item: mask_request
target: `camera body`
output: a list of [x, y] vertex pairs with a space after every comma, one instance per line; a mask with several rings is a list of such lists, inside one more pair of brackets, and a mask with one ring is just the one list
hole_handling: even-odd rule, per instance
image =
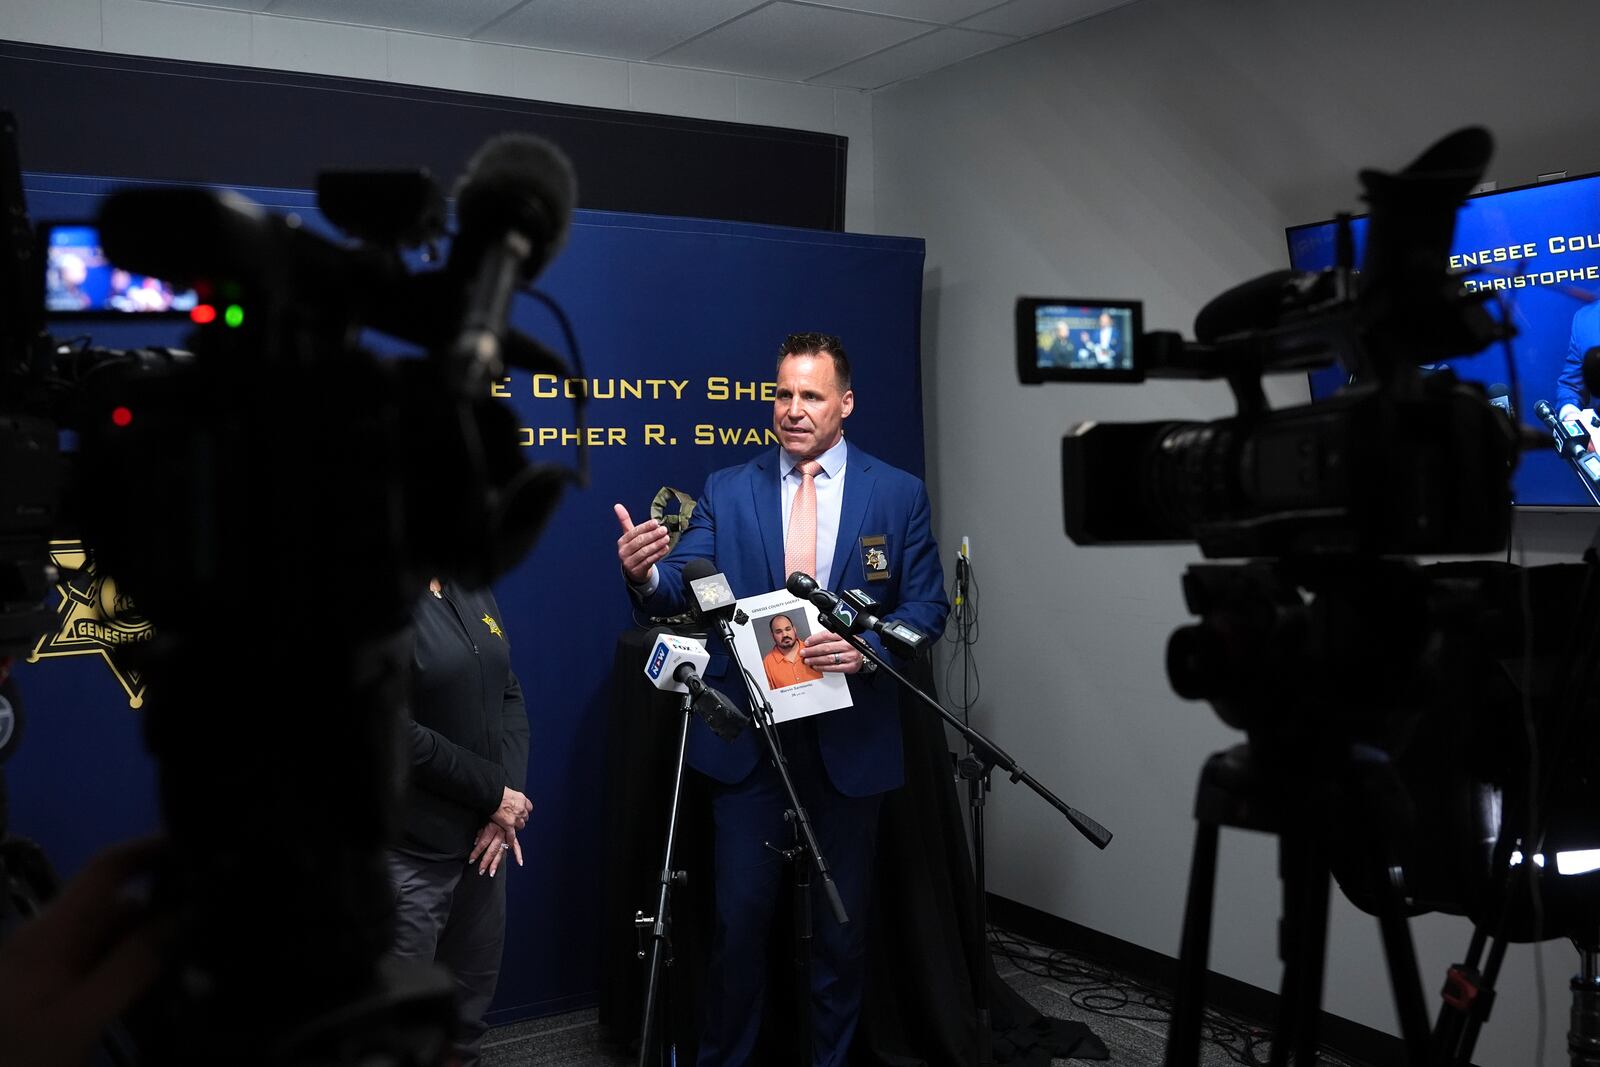
[[1392, 385], [1358, 384], [1321, 403], [1208, 422], [1080, 423], [1061, 440], [1065, 532], [1078, 544], [1194, 542], [1208, 558], [1479, 553], [1503, 549], [1509, 531], [1510, 477], [1518, 447], [1510, 422], [1489, 403], [1481, 387], [1442, 373], [1408, 376]]

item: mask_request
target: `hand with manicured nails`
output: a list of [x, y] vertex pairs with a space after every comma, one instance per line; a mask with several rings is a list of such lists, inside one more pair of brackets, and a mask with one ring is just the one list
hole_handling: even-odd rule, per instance
[[523, 866], [523, 856], [514, 831], [508, 831], [497, 823], [490, 821], [478, 833], [467, 863], [477, 865], [480, 876], [486, 873], [493, 878], [508, 851], [513, 855], [518, 866]]

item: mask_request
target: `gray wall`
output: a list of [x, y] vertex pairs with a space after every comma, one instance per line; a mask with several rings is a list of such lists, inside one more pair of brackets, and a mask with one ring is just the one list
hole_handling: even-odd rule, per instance
[[[1018, 387], [1012, 367], [1011, 301], [1020, 293], [1143, 297], [1149, 327], [1189, 330], [1198, 307], [1231, 284], [1286, 264], [1283, 227], [1359, 207], [1355, 174], [1361, 166], [1400, 167], [1440, 135], [1469, 122], [1488, 125], [1500, 142], [1489, 177], [1508, 187], [1551, 170], [1600, 171], [1600, 79], [1591, 49], [1600, 36], [1600, 7], [1590, 3], [1397, 3], [1369, 0], [1332, 5], [1246, 0], [1148, 0], [884, 92], [874, 98], [877, 225], [885, 232], [923, 235], [929, 242], [924, 349], [932, 488], [946, 557], [969, 534], [981, 587], [982, 700], [976, 718], [1040, 778], [1118, 834], [1099, 854], [1026, 790], [1000, 781], [990, 813], [993, 891], [1143, 946], [1175, 955], [1191, 844], [1193, 790], [1203, 757], [1240, 740], [1206, 705], [1181, 702], [1169, 692], [1162, 663], [1167, 634], [1185, 619], [1178, 576], [1198, 554], [1185, 548], [1076, 548], [1061, 533], [1057, 442], [1065, 425], [1081, 419], [1214, 418], [1230, 411], [1222, 385]], [[1275, 842], [1232, 830], [1223, 834], [1213, 966], [1257, 986], [1277, 988]], [[1351, 1020], [1395, 1030], [1375, 923], [1340, 900], [1332, 924], [1326, 1006]], [[1522, 1067], [1536, 1062], [1535, 952], [1518, 946], [1509, 954], [1500, 1004], [1479, 1045], [1478, 1063]], [[1544, 946], [1548, 1064], [1565, 1063], [1566, 987], [1576, 956], [1563, 941]], [[1414, 923], [1431, 1002], [1447, 963], [1463, 954], [1468, 928], [1462, 920], [1433, 916]], [[1530, 561], [1576, 558], [1593, 524], [1570, 516], [1533, 516], [1525, 521]], [[1276, 399], [1304, 400], [1304, 378], [1275, 379]]]

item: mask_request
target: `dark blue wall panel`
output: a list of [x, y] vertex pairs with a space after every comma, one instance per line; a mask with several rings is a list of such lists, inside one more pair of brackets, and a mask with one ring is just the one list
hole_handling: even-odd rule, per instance
[[[592, 449], [592, 487], [568, 494], [540, 544], [496, 588], [534, 725], [528, 792], [537, 807], [523, 839], [528, 866], [510, 873], [511, 919], [496, 1018], [538, 1014], [585, 1002], [596, 988], [602, 922], [630, 922], [631, 916], [600, 915], [605, 725], [614, 638], [633, 621], [615, 561], [613, 502], [624, 501], [639, 519], [663, 484], [696, 494], [709, 471], [752, 456], [757, 445], [693, 443], [697, 426], [760, 433], [771, 426], [770, 401], [708, 398], [714, 377], [755, 385], [772, 379], [779, 342], [791, 330], [822, 330], [841, 334], [854, 363], [857, 406], [846, 426], [851, 441], [917, 474], [923, 467], [918, 335], [923, 246], [916, 240], [613, 213], [579, 212], [569, 244], [541, 281], [573, 319], [589, 377], [607, 394], [621, 381], [641, 383], [645, 398], [592, 400], [590, 425], [619, 429], [627, 443]], [[78, 655], [22, 667], [19, 678], [30, 699], [31, 726], [11, 773], [14, 829], [41, 841], [64, 871], [71, 872], [103, 844], [155, 827], [154, 770], [139, 741], [138, 713], [101, 658]], [[284, 687], [285, 716], [262, 729], [262, 744], [292, 746], [317, 726], [293, 717], [292, 682], [281, 669], [294, 652], [278, 635], [261, 641], [260, 676], [240, 683]], [[36, 176], [27, 181], [34, 217], [89, 217], [106, 182]], [[534, 379], [516, 371], [505, 388], [529, 433], [572, 426], [569, 402], [536, 397]], [[95, 340], [114, 345], [178, 342], [182, 329], [126, 326], [96, 331]], [[558, 348], [561, 340], [547, 311], [528, 300], [516, 309], [518, 323]], [[246, 190], [267, 204], [315, 217], [306, 193]], [[219, 622], [248, 633], [248, 599], [222, 607]], [[676, 444], [645, 445], [644, 425], [659, 424]], [[559, 441], [531, 450], [552, 462], [572, 455]]]

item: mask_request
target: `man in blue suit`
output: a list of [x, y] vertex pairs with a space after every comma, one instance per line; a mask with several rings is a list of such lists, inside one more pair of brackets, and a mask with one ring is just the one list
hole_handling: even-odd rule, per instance
[[1582, 373], [1584, 357], [1589, 350], [1600, 345], [1600, 300], [1580, 308], [1573, 317], [1568, 350], [1556, 388], [1558, 418], [1564, 421], [1578, 418], [1583, 408], [1592, 406], [1592, 400], [1584, 383]]
[[[806, 570], [826, 589], [865, 588], [885, 607], [882, 614], [938, 638], [949, 611], [925, 487], [919, 479], [846, 444], [842, 425], [854, 408], [849, 363], [840, 339], [824, 333], [790, 334], [779, 351], [774, 421], [781, 448], [711, 475], [677, 547], [668, 555], [668, 533], [654, 520], [635, 526], [620, 503], [618, 555], [631, 590], [643, 609], [658, 618], [686, 610], [682, 568], [689, 559], [710, 559], [741, 598], [780, 589], [793, 570]], [[807, 637], [801, 656], [816, 671], [848, 675], [853, 706], [779, 727], [785, 761], [813, 824], [852, 922], [840, 927], [813, 879], [812, 1039], [815, 1065], [845, 1064], [860, 1012], [872, 864], [881, 796], [903, 783], [903, 759], [896, 685], [838, 636], [822, 630]], [[751, 1062], [760, 1028], [766, 972], [765, 947], [785, 864], [765, 843], [785, 846], [792, 836], [783, 816], [788, 803], [762, 743], [748, 730], [732, 742], [722, 741], [697, 719], [690, 730], [689, 765], [713, 780], [716, 918], [699, 1063], [708, 1067], [733, 1067]], [[744, 687], [731, 672], [724, 689], [743, 704]], [[710, 677], [726, 651], [714, 645]], [[866, 636], [882, 654], [876, 635]]]

